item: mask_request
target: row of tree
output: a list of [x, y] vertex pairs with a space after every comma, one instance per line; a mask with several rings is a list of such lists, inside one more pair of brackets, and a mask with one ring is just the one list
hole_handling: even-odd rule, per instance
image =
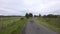
[[[56, 15], [50, 14], [41, 16], [41, 14], [37, 15], [34, 15], [34, 17], [39, 17], [50, 18], [55, 18], [60, 17], [60, 15]], [[27, 18], [33, 17], [33, 14], [31, 13], [28, 14], [27, 12], [25, 16]]]
[[27, 12], [25, 16], [27, 18], [33, 17], [33, 14], [31, 13], [28, 14]]
[[49, 15], [45, 15], [42, 17], [47, 18], [45, 17], [50, 18], [56, 18], [60, 17], [60, 15], [59, 15], [47, 14]]

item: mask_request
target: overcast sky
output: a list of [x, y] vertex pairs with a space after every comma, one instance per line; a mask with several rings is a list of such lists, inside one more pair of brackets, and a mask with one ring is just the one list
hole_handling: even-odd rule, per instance
[[44, 15], [45, 14], [59, 14], [60, 16], [60, 0], [0, 0], [0, 15], [25, 15], [27, 13], [32, 13], [37, 15], [40, 14]]

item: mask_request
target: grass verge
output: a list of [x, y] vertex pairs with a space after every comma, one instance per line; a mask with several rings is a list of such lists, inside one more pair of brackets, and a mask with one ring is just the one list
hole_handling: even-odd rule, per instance
[[[0, 34], [21, 34], [22, 33], [22, 29], [25, 23], [27, 22], [27, 19], [25, 18], [21, 20], [20, 17], [19, 18], [17, 17], [17, 18], [15, 18], [13, 17], [12, 19], [9, 19], [9, 18], [4, 18], [2, 21], [5, 21], [5, 22], [3, 22], [3, 23], [5, 23], [5, 24], [2, 24], [7, 26], [3, 26], [2, 29], [0, 29]], [[14, 21], [11, 24], [10, 21]], [[8, 21], [7, 23], [5, 23], [6, 21]], [[2, 22], [0, 22], [1, 24]], [[6, 21], [5, 20], [6, 20]], [[8, 21], [9, 20], [9, 21]], [[9, 24], [8, 23], [9, 23]], [[7, 25], [6, 24], [7, 24]]]
[[57, 32], [60, 34], [60, 18], [36, 18], [36, 21], [41, 24]]

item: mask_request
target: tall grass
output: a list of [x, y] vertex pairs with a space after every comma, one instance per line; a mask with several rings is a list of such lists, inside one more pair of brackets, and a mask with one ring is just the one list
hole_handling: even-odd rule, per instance
[[60, 33], [60, 18], [39, 18], [35, 19], [38, 20], [36, 21], [43, 25], [55, 31]]
[[21, 20], [21, 17], [0, 17], [0, 34], [21, 34], [22, 30], [23, 27], [27, 20], [26, 18], [25, 18]]

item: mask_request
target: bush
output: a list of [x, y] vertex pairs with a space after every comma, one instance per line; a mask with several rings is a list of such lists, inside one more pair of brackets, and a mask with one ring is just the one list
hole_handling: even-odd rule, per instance
[[21, 18], [22, 21], [24, 18]]

